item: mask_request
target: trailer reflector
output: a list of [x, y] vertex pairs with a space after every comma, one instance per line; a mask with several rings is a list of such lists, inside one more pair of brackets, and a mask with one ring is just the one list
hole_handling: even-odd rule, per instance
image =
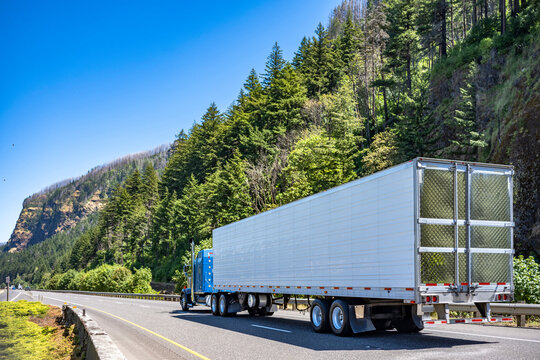
[[350, 287], [347, 287], [347, 290], [352, 290], [354, 288]]
[[480, 283], [478, 284], [480, 285], [490, 285], [490, 283], [482, 282]]
[[364, 290], [371, 290], [371, 288], [369, 287], [365, 287]]
[[404, 290], [409, 291], [414, 291], [414, 289], [412, 288], [407, 288]]

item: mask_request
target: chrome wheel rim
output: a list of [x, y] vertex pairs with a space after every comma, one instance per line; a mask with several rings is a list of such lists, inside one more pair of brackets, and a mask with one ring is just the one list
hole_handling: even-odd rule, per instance
[[343, 312], [341, 308], [337, 306], [332, 310], [332, 320], [333, 326], [336, 330], [340, 330], [343, 326]]
[[215, 313], [217, 308], [216, 299], [215, 295], [214, 297], [213, 295], [211, 302], [211, 307], [213, 312]]
[[221, 296], [220, 299], [219, 303], [220, 311], [223, 314], [225, 311], [225, 296]]
[[186, 306], [186, 300], [185, 296], [186, 295], [182, 296], [181, 300], [181, 304], [182, 308], [185, 308]]
[[313, 308], [312, 315], [312, 321], [315, 326], [318, 327], [321, 325], [322, 321], [322, 310], [320, 306], [316, 306]]

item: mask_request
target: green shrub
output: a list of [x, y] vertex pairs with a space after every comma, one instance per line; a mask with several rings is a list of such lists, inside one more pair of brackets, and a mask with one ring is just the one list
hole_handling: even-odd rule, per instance
[[145, 267], [135, 270], [135, 272], [132, 276], [131, 287], [130, 292], [137, 293], [141, 293], [145, 294], [154, 292], [151, 287], [150, 283], [152, 279], [152, 273], [150, 269]]
[[524, 301], [528, 303], [540, 303], [540, 267], [538, 263], [537, 264], [532, 256], [526, 259], [521, 255], [514, 259], [514, 275], [515, 299], [519, 301]]

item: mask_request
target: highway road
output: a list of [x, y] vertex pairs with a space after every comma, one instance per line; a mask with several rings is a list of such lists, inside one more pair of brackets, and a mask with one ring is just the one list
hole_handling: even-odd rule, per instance
[[467, 324], [445, 325], [427, 329], [417, 334], [399, 334], [394, 331], [365, 334], [342, 338], [329, 334], [318, 334], [311, 331], [308, 313], [281, 311], [270, 317], [250, 317], [247, 312], [231, 318], [213, 317], [207, 307], [200, 307], [183, 313], [177, 302], [114, 298], [88, 295], [23, 291], [10, 291], [10, 299], [21, 300], [36, 300], [41, 296], [44, 303], [60, 306], [65, 302], [86, 309], [87, 313], [106, 331], [128, 359], [195, 359], [199, 358], [222, 359], [280, 359], [284, 358], [313, 359], [358, 359], [368, 357], [372, 360], [379, 359], [461, 359], [465, 358], [484, 359], [540, 359], [540, 329], [516, 328]]

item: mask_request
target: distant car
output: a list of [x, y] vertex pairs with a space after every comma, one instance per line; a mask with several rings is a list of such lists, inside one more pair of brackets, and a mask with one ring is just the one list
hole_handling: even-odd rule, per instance
[[26, 291], [30, 291], [31, 290], [29, 286], [26, 286], [24, 290]]
[[14, 286], [12, 286], [12, 290], [16, 290], [16, 287]]

